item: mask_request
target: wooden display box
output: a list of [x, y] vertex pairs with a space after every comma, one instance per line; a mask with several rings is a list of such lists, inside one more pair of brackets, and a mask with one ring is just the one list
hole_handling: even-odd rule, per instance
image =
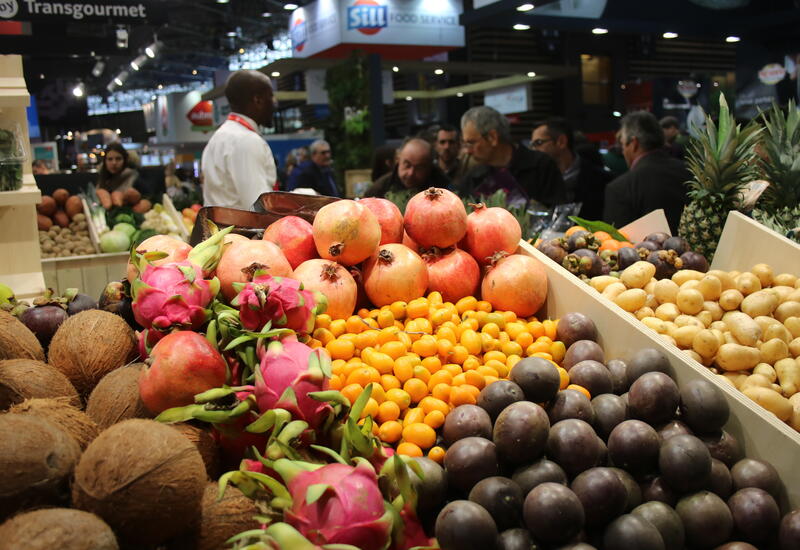
[[548, 275], [547, 299], [543, 311], [544, 316], [555, 319], [575, 310], [591, 318], [597, 326], [599, 338], [607, 359], [628, 359], [638, 350], [649, 347], [659, 349], [666, 355], [673, 369], [673, 374], [679, 385], [698, 379], [706, 379], [717, 385], [725, 395], [731, 410], [730, 418], [725, 428], [739, 440], [747, 456], [768, 461], [776, 468], [783, 482], [785, 490], [779, 503], [784, 510], [800, 507], [800, 477], [796, 465], [800, 452], [800, 434], [733, 388], [718, 381], [708, 369], [694, 362], [676, 347], [666, 344], [657, 334], [547, 257], [526, 242], [520, 241], [520, 253], [532, 256], [541, 261]]
[[775, 273], [790, 273], [800, 276], [800, 244], [793, 241], [775, 232], [754, 220], [736, 211], [731, 211], [728, 216], [710, 269], [718, 269], [728, 271], [736, 270], [741, 271], [748, 270], [758, 263], [765, 263], [771, 265]]
[[127, 263], [130, 255], [127, 251], [118, 253], [96, 254], [92, 255], [43, 259], [41, 263], [46, 286], [53, 289], [59, 294], [63, 293], [67, 288], [77, 288], [82, 293], [98, 299], [109, 282], [118, 281], [125, 277]]

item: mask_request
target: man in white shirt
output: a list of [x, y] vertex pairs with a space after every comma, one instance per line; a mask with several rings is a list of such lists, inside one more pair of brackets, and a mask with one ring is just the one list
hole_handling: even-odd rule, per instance
[[218, 128], [204, 149], [202, 159], [204, 206], [220, 206], [251, 211], [253, 204], [261, 194], [273, 190], [277, 175], [274, 159], [270, 148], [260, 133], [259, 126], [271, 127], [275, 104], [271, 81], [264, 73], [250, 70], [241, 70], [232, 74], [226, 83], [225, 94], [231, 109], [228, 119]]

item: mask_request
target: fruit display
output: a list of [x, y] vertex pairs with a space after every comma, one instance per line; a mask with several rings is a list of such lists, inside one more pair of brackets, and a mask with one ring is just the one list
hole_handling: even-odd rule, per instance
[[[208, 222], [209, 238], [193, 247], [170, 235], [153, 235], [133, 251], [125, 282], [110, 282], [97, 303], [47, 296], [27, 310], [0, 286], [4, 307], [19, 316], [36, 309], [41, 327], [0, 311], [0, 421], [6, 467], [0, 470], [0, 542], [25, 540], [25, 548], [50, 548], [54, 541], [34, 533], [57, 532], [62, 546], [71, 541], [65, 523], [80, 524], [99, 548], [356, 549], [364, 550], [562, 548], [796, 548], [800, 542], [800, 512], [785, 509], [786, 496], [796, 500], [783, 459], [776, 463], [785, 479], [768, 463], [751, 456], [750, 440], [739, 440], [743, 427], [726, 390], [707, 380], [674, 382], [675, 363], [655, 349], [629, 349], [625, 356], [606, 356], [606, 345], [619, 326], [596, 324], [586, 314], [551, 307], [564, 281], [587, 293], [577, 279], [548, 280], [548, 267], [511, 242], [519, 233], [502, 213], [480, 205], [471, 213], [445, 190], [431, 189], [412, 198], [403, 213], [379, 202], [338, 201], [321, 208], [313, 223], [286, 218], [251, 240]], [[562, 312], [561, 319], [545, 318], [548, 310]]]
[[70, 196], [68, 191], [64, 189], [57, 189], [51, 195], [43, 195], [41, 203], [37, 205], [37, 220], [41, 253], [43, 258], [67, 257], [71, 256], [92, 254], [97, 253], [91, 240], [86, 217], [80, 196], [76, 195]]

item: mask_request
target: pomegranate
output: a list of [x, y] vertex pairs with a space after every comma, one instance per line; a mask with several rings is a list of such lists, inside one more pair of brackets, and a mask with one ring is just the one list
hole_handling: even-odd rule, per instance
[[406, 207], [404, 219], [405, 229], [409, 236], [422, 247], [427, 248], [434, 247], [447, 248], [457, 244], [465, 236], [467, 225], [467, 215], [463, 204], [458, 196], [445, 189], [431, 187], [411, 198]]
[[313, 224], [313, 236], [317, 251], [322, 258], [335, 261], [347, 266], [358, 264], [373, 254], [381, 239], [381, 227], [375, 215], [365, 206], [356, 201], [348, 200], [340, 200], [324, 206], [318, 211]]
[[496, 207], [487, 208], [483, 203], [474, 205], [474, 211], [467, 216], [467, 225], [466, 234], [463, 241], [463, 248], [469, 252], [481, 265], [487, 265], [495, 253], [502, 251], [512, 255], [517, 249], [521, 236], [521, 228], [515, 217], [507, 209]]
[[480, 269], [477, 263], [469, 253], [459, 249], [441, 250], [434, 248], [421, 255], [427, 265], [428, 273], [428, 292], [436, 291], [440, 292], [444, 301], [455, 303], [463, 297], [476, 295], [480, 282]]
[[489, 269], [484, 278], [481, 286], [482, 298], [491, 303], [494, 309], [505, 311], [513, 311], [518, 317], [527, 317], [536, 313], [545, 301], [548, 285], [546, 273], [541, 263], [532, 257], [515, 254], [511, 256], [504, 252], [498, 252], [493, 258]]
[[139, 389], [142, 402], [151, 413], [158, 414], [169, 408], [193, 404], [195, 395], [210, 389], [222, 386], [226, 380], [226, 363], [218, 351], [214, 349], [204, 336], [192, 331], [178, 331], [166, 335], [157, 342], [146, 361], [147, 367], [142, 372], [139, 379]]
[[[157, 251], [166, 253], [167, 257], [151, 262], [155, 266], [161, 266], [169, 263], [180, 262], [187, 259], [192, 247], [187, 243], [177, 238], [166, 235], [156, 235], [144, 240], [136, 249], [140, 254]], [[128, 260], [127, 269], [127, 281], [132, 282], [138, 275], [138, 269]]]
[[264, 232], [263, 240], [273, 242], [283, 251], [293, 270], [307, 260], [318, 257], [312, 234], [312, 225], [305, 220], [296, 216], [286, 216], [271, 224]]
[[369, 257], [364, 265], [364, 282], [367, 295], [372, 303], [378, 307], [390, 304], [396, 301], [409, 301], [423, 295], [428, 285], [428, 271], [425, 263], [419, 255], [402, 244], [390, 243], [379, 247], [376, 253]]
[[403, 239], [404, 232], [403, 227], [404, 220], [402, 214], [397, 206], [389, 200], [381, 198], [365, 198], [358, 201], [369, 209], [376, 217], [381, 227], [381, 239], [379, 244], [400, 243]]
[[345, 319], [353, 314], [356, 305], [357, 293], [357, 286], [355, 280], [345, 267], [327, 260], [317, 259], [312, 259], [304, 262], [297, 267], [292, 277], [301, 282], [306, 290], [315, 290], [320, 292], [327, 298], [328, 302], [326, 313], [333, 319]]
[[224, 245], [233, 244], [231, 243], [238, 242], [249, 241], [250, 239], [243, 235], [234, 233], [230, 233], [225, 236], [223, 241]]
[[216, 270], [216, 275], [220, 282], [221, 291], [226, 300], [230, 302], [239, 292], [233, 287], [233, 283], [238, 282], [242, 283], [251, 282], [257, 271], [262, 271], [274, 277], [291, 277], [292, 271], [290, 264], [278, 246], [268, 241], [255, 241], [251, 240], [243, 241], [236, 240], [229, 245], [224, 252]]
[[421, 247], [414, 240], [410, 238], [405, 230], [404, 232], [402, 242], [402, 244], [406, 246], [410, 249], [415, 252], [419, 252]]

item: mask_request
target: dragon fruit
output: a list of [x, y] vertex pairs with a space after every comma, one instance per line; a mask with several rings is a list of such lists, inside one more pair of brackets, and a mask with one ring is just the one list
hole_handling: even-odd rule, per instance
[[318, 401], [307, 395], [312, 392], [329, 390], [330, 366], [330, 358], [325, 351], [319, 348], [313, 350], [308, 346], [298, 341], [295, 336], [287, 336], [281, 340], [271, 341], [262, 355], [260, 365], [255, 372], [255, 395], [259, 411], [264, 412], [272, 409], [279, 408], [289, 411], [295, 419], [307, 422], [312, 429], [318, 427], [332, 409], [329, 403]]
[[284, 480], [292, 498], [292, 506], [284, 511], [286, 521], [314, 544], [349, 544], [363, 550], [382, 550], [388, 546], [393, 525], [392, 512], [388, 509], [380, 490], [375, 472], [367, 461], [360, 461], [356, 467], [338, 463], [330, 464], [309, 471], [286, 459], [276, 460], [274, 467]]
[[301, 333], [308, 333], [313, 330], [316, 315], [324, 312], [327, 307], [327, 299], [320, 292], [305, 290], [299, 281], [283, 277], [273, 277], [267, 274], [259, 274], [254, 277], [253, 281], [245, 284], [233, 283], [240, 292], [231, 304], [239, 307], [241, 324], [246, 330], [259, 331], [267, 322], [271, 322], [273, 327], [286, 327]]
[[402, 521], [402, 529], [395, 533], [395, 539], [391, 550], [409, 550], [413, 548], [437, 548], [432, 543], [430, 538], [425, 534], [424, 529], [421, 523], [413, 509], [407, 505], [402, 508], [399, 514]]

